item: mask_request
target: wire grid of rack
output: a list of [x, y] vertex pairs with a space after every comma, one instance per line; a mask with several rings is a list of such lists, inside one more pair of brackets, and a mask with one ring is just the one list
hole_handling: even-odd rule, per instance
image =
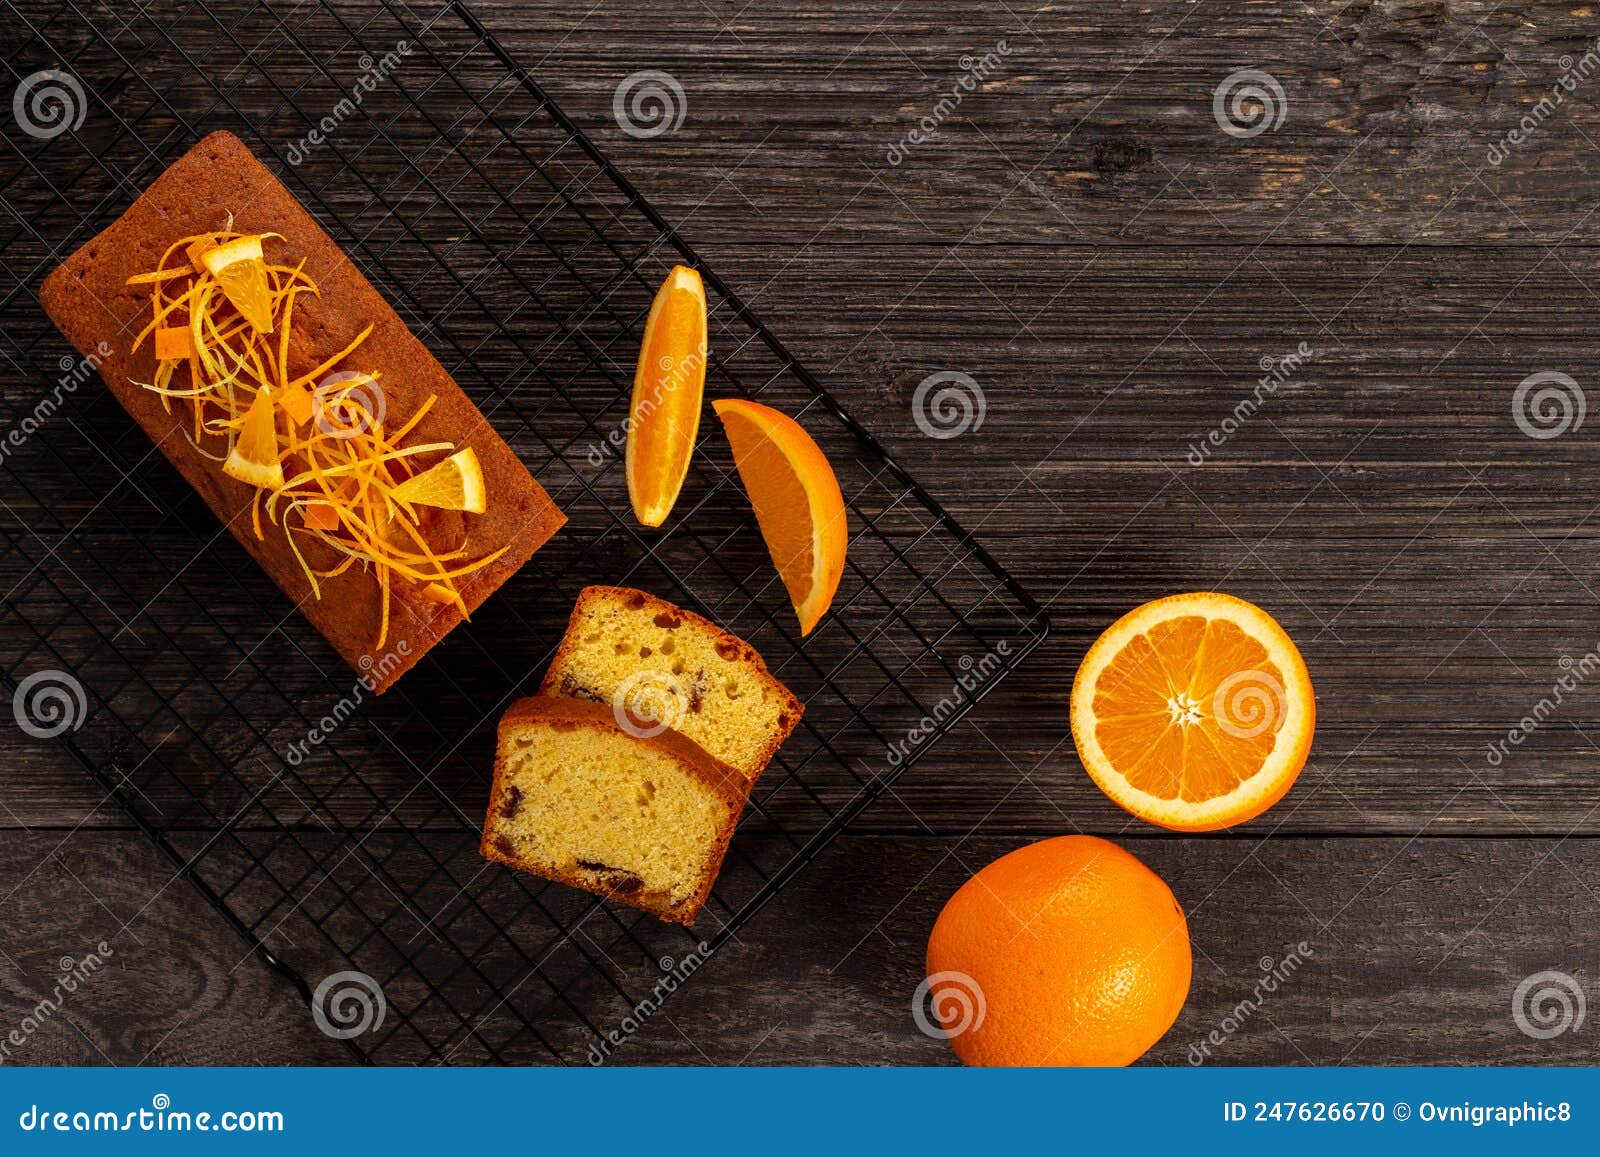
[[[381, 1063], [584, 1062], [607, 1054], [602, 1042], [724, 942], [1044, 637], [1043, 612], [834, 402], [462, 6], [390, 3], [86, 5], [3, 5], [10, 84], [49, 68], [78, 80], [86, 105], [80, 126], [46, 140], [8, 129], [0, 182], [0, 366], [8, 380], [0, 420], [25, 436], [4, 446], [1, 668], [9, 692], [39, 670], [68, 672], [86, 707], [61, 740], [244, 938], [306, 994], [336, 972], [362, 971], [382, 986], [385, 1020], [349, 1042], [360, 1060]], [[569, 525], [480, 611], [383, 698], [372, 700], [91, 377], [38, 309], [37, 283], [206, 130], [232, 128], [284, 179], [450, 370], [570, 517]], [[803, 723], [758, 784], [712, 898], [692, 932], [480, 860], [476, 853], [499, 708], [535, 687], [578, 590], [593, 581], [637, 585], [690, 607], [749, 639], [808, 705]], [[802, 645], [720, 437], [702, 438], [676, 515], [661, 534], [634, 525], [613, 435], [626, 415], [639, 336], [655, 287], [679, 261], [703, 268], [712, 305], [708, 394], [754, 396], [801, 418], [836, 465], [851, 515], [850, 561], [832, 613]], [[321, 143], [307, 134], [336, 117]]]

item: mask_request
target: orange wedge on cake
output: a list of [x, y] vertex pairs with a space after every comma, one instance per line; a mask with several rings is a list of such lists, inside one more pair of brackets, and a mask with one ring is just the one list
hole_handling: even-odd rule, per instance
[[201, 262], [217, 281], [228, 300], [257, 333], [270, 334], [274, 329], [272, 297], [262, 245], [263, 235], [243, 235], [201, 253]]
[[484, 479], [475, 452], [469, 447], [457, 452], [425, 471], [397, 485], [389, 494], [397, 502], [482, 514], [487, 509]]
[[681, 492], [696, 442], [702, 409], [707, 353], [707, 317], [705, 292], [700, 274], [685, 266], [674, 266], [653, 300], [640, 350], [631, 402], [625, 454], [625, 471], [631, 504], [638, 522], [650, 528], [663, 524]]
[[279, 489], [284, 488], [285, 480], [279, 455], [276, 415], [271, 388], [263, 385], [257, 391], [239, 426], [234, 442], [222, 468], [224, 474], [257, 487]]
[[1262, 813], [1286, 793], [1305, 763], [1313, 737], [1316, 704], [1308, 671], [1294, 643], [1271, 616], [1251, 603], [1226, 594], [1208, 592], [1177, 595], [1147, 603], [1119, 619], [1091, 647], [1079, 669], [1071, 695], [1071, 730], [1085, 769], [1106, 794], [1131, 813], [1154, 824], [1181, 831], [1209, 831], [1241, 823]]
[[849, 536], [843, 497], [835, 474], [822, 450], [797, 422], [773, 408], [742, 399], [722, 399], [713, 403], [733, 450], [735, 465], [750, 499], [764, 539], [800, 621], [802, 635], [809, 634], [831, 604], [843, 572]]

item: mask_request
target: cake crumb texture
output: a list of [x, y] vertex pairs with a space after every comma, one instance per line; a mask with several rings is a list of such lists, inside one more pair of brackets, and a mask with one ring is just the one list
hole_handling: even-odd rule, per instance
[[591, 586], [579, 594], [565, 637], [543, 681], [541, 692], [610, 704], [644, 730], [663, 725], [688, 737], [711, 755], [754, 781], [801, 719], [804, 705], [770, 672], [754, 647], [704, 618], [645, 592], [625, 587]]
[[645, 739], [620, 726], [609, 706], [569, 698], [535, 697], [515, 703], [501, 721], [494, 780], [480, 851], [487, 858], [648, 911], [669, 922], [691, 924], [710, 891], [748, 792], [748, 780], [680, 736], [671, 733]]

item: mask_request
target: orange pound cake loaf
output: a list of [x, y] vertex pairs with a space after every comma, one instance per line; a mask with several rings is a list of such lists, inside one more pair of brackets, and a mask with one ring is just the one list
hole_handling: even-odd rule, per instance
[[48, 276], [40, 293], [46, 311], [76, 347], [95, 361], [110, 390], [231, 532], [331, 644], [381, 693], [512, 575], [564, 522], [563, 515], [481, 413], [377, 291], [280, 182], [229, 132], [211, 133], [167, 169], [121, 217]]
[[748, 793], [748, 780], [672, 731], [648, 738], [619, 725], [609, 705], [541, 695], [514, 703], [500, 722], [493, 785], [480, 848], [483, 857], [634, 906], [671, 923], [691, 924], [710, 892]]
[[541, 693], [588, 699], [612, 705], [620, 722], [648, 735], [669, 729], [682, 734], [753, 782], [797, 725], [804, 711], [801, 702], [773, 675], [752, 646], [700, 616], [644, 592], [624, 587], [591, 586], [579, 594], [564, 638], [543, 681]]

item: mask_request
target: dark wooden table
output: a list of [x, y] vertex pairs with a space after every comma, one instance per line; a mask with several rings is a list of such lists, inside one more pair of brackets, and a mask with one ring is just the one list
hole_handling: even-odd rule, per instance
[[[640, 1063], [947, 1063], [948, 1048], [916, 1031], [908, 1009], [933, 917], [967, 873], [1030, 839], [1081, 831], [1119, 840], [1168, 880], [1189, 914], [1196, 974], [1183, 1016], [1147, 1060], [1178, 1065], [1251, 994], [1264, 962], [1307, 944], [1304, 967], [1212, 1051], [1215, 1063], [1577, 1063], [1595, 1055], [1582, 1030], [1539, 1040], [1516, 1027], [1512, 997], [1526, 976], [1554, 969], [1594, 998], [1600, 864], [1595, 693], [1583, 682], [1600, 647], [1594, 422], [1515, 419], [1518, 385], [1545, 372], [1572, 403], [1600, 378], [1590, 322], [1600, 295], [1600, 118], [1599, 9], [1570, 3], [1409, 0], [1340, 3], [872, 2], [842, 7], [713, 0], [678, 6], [481, 1], [473, 7], [719, 271], [1049, 610], [1057, 628], [1046, 645], [704, 970], [618, 1058]], [[20, 1020], [99, 913], [129, 928], [111, 971], [15, 1053], [26, 1063], [317, 1063], [349, 1059], [312, 1027], [292, 988], [252, 956], [63, 754], [32, 743], [9, 749], [0, 789], [0, 1030]], [[1170, 592], [1229, 590], [1268, 608], [1300, 643], [1319, 693], [1319, 729], [1308, 767], [1291, 795], [1263, 818], [1226, 834], [1184, 839], [1129, 820], [1083, 774], [1066, 728], [1074, 667], [1100, 630], [1132, 605]], [[669, 71], [685, 88], [688, 115], [674, 133], [629, 137], [611, 115], [617, 83], [642, 68]], [[911, 391], [932, 371], [971, 374], [988, 403], [981, 429], [932, 441], [913, 422]], [[1245, 68], [1276, 80], [1264, 132], [1213, 115], [1218, 87]], [[1234, 430], [1234, 407], [1298, 350], [1298, 361]], [[1496, 761], [1488, 746], [1528, 716], [1538, 725]], [[1228, 436], [1198, 465], [1190, 447], [1228, 422]]]

